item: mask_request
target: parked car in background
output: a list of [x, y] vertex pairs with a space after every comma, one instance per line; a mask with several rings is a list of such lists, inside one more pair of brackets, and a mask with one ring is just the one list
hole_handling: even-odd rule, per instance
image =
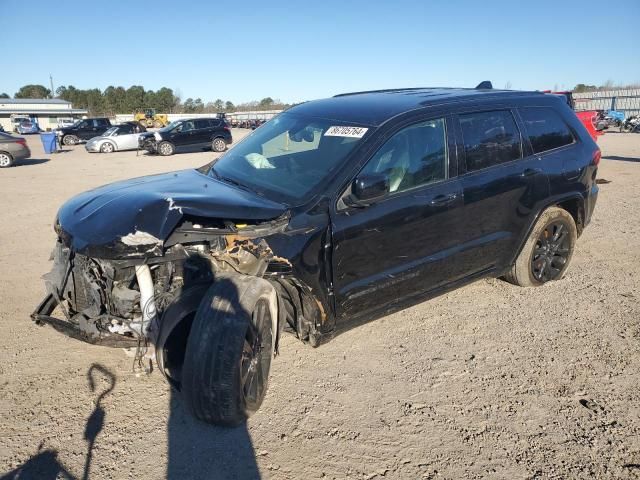
[[112, 126], [110, 120], [107, 118], [102, 117], [98, 118], [89, 118], [76, 121], [72, 126], [63, 128], [56, 130], [60, 143], [66, 145], [75, 145], [83, 141], [85, 141], [97, 136], [101, 135]]
[[103, 135], [92, 138], [86, 142], [85, 148], [89, 152], [111, 153], [117, 151], [137, 149], [139, 145], [138, 140], [140, 135], [139, 131], [143, 128], [138, 124], [133, 125], [133, 122], [110, 127]]
[[232, 136], [230, 128], [224, 118], [199, 118], [178, 120], [155, 132], [147, 132], [140, 135], [139, 142], [140, 147], [151, 153], [157, 153], [161, 155], [171, 155], [180, 149], [187, 147], [209, 147], [216, 152], [223, 152], [232, 141]]
[[59, 129], [71, 127], [76, 121], [76, 119], [69, 117], [58, 117], [57, 122], [57, 128]]
[[39, 133], [40, 129], [38, 123], [32, 120], [24, 120], [17, 126], [17, 134], [32, 134]]
[[[487, 81], [475, 89], [414, 88], [352, 93], [296, 105], [261, 127], [228, 152], [203, 167], [121, 181], [79, 194], [60, 207], [54, 226], [57, 236], [51, 273], [44, 276], [48, 293], [33, 313], [33, 320], [94, 344], [138, 347], [138, 359], [148, 351], [187, 406], [187, 410], [203, 421], [224, 425], [237, 425], [259, 408], [267, 390], [270, 367], [283, 329], [315, 347], [347, 326], [370, 320], [485, 277], [500, 277], [522, 287], [536, 287], [564, 278], [581, 234], [591, 220], [598, 194], [596, 179], [601, 151], [569, 107], [559, 97], [540, 93], [493, 90]], [[160, 134], [161, 141], [196, 129], [189, 119]], [[60, 302], [65, 318], [51, 317]]]
[[20, 137], [15, 137], [9, 134], [0, 131], [0, 168], [6, 168], [14, 165], [15, 161], [28, 158], [31, 154], [30, 150], [27, 145], [25, 139]]
[[13, 130], [16, 134], [18, 131], [18, 126], [24, 121], [31, 121], [31, 119], [28, 115], [16, 114], [12, 114], [11, 117], [11, 121]]
[[578, 118], [582, 123], [594, 141], [597, 141], [597, 137], [603, 135], [604, 126], [599, 122], [599, 112], [595, 110], [589, 111], [585, 110], [581, 111], [575, 111], [575, 102], [572, 91], [565, 91], [553, 92], [548, 90], [543, 92], [558, 96], [563, 99], [566, 103], [575, 113]]

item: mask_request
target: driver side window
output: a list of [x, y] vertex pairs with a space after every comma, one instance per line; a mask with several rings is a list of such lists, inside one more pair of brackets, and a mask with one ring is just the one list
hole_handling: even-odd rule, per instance
[[434, 119], [408, 126], [393, 135], [376, 153], [365, 166], [360, 174], [382, 174], [387, 176], [389, 180], [389, 192], [400, 192], [446, 179], [448, 170], [448, 158], [445, 119]]

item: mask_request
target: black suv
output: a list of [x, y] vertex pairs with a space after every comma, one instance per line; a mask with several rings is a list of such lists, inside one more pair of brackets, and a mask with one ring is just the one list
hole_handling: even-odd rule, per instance
[[66, 145], [75, 145], [79, 143], [101, 135], [112, 126], [110, 120], [107, 118], [88, 118], [86, 119], [79, 120], [69, 127], [60, 128], [56, 130], [60, 143]]
[[[53, 271], [45, 277], [48, 294], [33, 314], [33, 319], [95, 344], [138, 346], [140, 359], [152, 357], [197, 418], [217, 424], [236, 424], [258, 409], [265, 395], [270, 365], [283, 330], [314, 346], [357, 321], [368, 320], [484, 277], [502, 277], [515, 284], [529, 288], [562, 278], [569, 266], [578, 236], [590, 221], [598, 193], [596, 175], [601, 152], [572, 110], [559, 98], [541, 93], [472, 89], [436, 89], [418, 88], [345, 94], [296, 106], [272, 119], [224, 155], [201, 168], [139, 178], [104, 186], [73, 197], [58, 211]], [[64, 319], [50, 316], [60, 302]]]
[[156, 132], [148, 132], [139, 136], [139, 147], [153, 153], [158, 153], [162, 155], [172, 155], [177, 149], [185, 147], [209, 147], [216, 152], [223, 152], [232, 141], [231, 129], [223, 117], [217, 118], [209, 118], [187, 119], [174, 121]]

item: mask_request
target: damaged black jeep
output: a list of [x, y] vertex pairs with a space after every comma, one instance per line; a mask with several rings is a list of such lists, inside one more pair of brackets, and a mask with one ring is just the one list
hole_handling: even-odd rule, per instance
[[600, 152], [571, 110], [556, 97], [533, 92], [494, 91], [483, 84], [481, 89], [407, 89], [347, 94], [299, 105], [269, 121], [220, 158], [200, 168], [118, 182], [80, 194], [62, 206], [54, 223], [58, 239], [53, 254], [54, 267], [45, 277], [47, 293], [32, 318], [78, 339], [99, 345], [135, 347], [138, 366], [149, 368], [153, 360], [196, 417], [211, 423], [231, 425], [242, 421], [259, 408], [265, 395], [271, 360], [278, 351], [281, 332], [288, 331], [315, 347], [351, 321], [369, 319], [485, 276], [502, 276], [521, 286], [537, 286], [564, 276], [578, 236], [590, 220], [598, 191], [595, 179]]

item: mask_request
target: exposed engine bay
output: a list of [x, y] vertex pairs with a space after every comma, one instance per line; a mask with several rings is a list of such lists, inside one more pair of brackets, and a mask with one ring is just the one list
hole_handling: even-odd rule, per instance
[[[277, 312], [273, 312], [274, 325], [273, 352], [277, 352], [279, 333], [283, 327], [295, 333], [304, 341], [316, 344], [319, 337], [317, 326], [322, 321], [323, 311], [318, 301], [314, 301], [308, 289], [293, 277], [291, 262], [275, 255], [263, 237], [284, 230], [288, 223], [287, 215], [275, 220], [254, 225], [186, 217], [164, 242], [150, 234], [138, 231], [121, 237], [117, 259], [92, 257], [76, 252], [62, 227], [57, 224], [58, 240], [52, 253], [53, 269], [44, 277], [47, 294], [32, 316], [36, 323], [45, 323], [70, 336], [98, 345], [117, 347], [135, 347], [137, 365], [147, 370], [156, 358], [161, 368], [166, 362], [164, 355], [172, 331], [197, 309], [200, 298], [220, 273], [229, 273], [267, 278], [274, 286], [279, 298]], [[52, 315], [57, 307], [60, 313], [57, 317]]]

